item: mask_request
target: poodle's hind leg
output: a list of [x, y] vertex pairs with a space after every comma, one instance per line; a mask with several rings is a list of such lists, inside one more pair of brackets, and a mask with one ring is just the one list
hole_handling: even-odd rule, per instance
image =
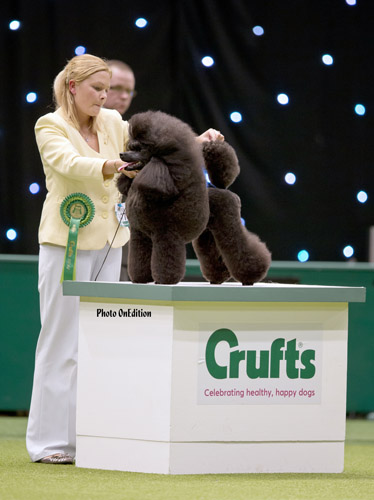
[[177, 235], [168, 233], [169, 234], [163, 234], [155, 235], [152, 241], [153, 245], [151, 263], [152, 273], [155, 283], [162, 284], [175, 284], [179, 282], [183, 279], [185, 273], [186, 251], [186, 245]]
[[209, 281], [212, 284], [220, 284], [229, 279], [230, 277], [230, 273], [227, 267], [223, 261], [222, 257], [217, 247], [212, 233], [207, 228], [197, 239], [192, 242], [192, 245], [200, 264], [201, 271], [205, 279]]
[[237, 225], [229, 230], [230, 236], [223, 237], [222, 229], [213, 232], [217, 245], [222, 253], [224, 261], [228, 268], [233, 278], [245, 285], [251, 285], [264, 279], [270, 266], [271, 260], [271, 255], [265, 244], [256, 235]]
[[212, 233], [223, 259], [229, 270], [232, 277], [244, 285], [251, 285], [262, 280], [266, 275], [271, 263], [271, 255], [266, 245], [259, 238], [256, 234], [250, 232], [242, 225], [240, 217], [240, 200], [238, 196], [230, 191], [217, 189], [216, 192], [212, 191], [210, 198], [210, 203], [211, 211], [215, 216], [211, 218], [209, 227]]
[[153, 281], [151, 270], [152, 241], [143, 233], [135, 229], [131, 229], [131, 233], [129, 245], [128, 268], [128, 272], [130, 280], [135, 283], [147, 283]]
[[225, 254], [225, 261], [229, 268], [234, 279], [240, 282], [244, 285], [252, 285], [259, 282], [265, 278], [271, 263], [271, 255], [266, 245], [254, 234], [248, 231], [243, 227], [243, 231], [237, 235], [237, 246], [236, 250], [229, 250], [229, 253]]

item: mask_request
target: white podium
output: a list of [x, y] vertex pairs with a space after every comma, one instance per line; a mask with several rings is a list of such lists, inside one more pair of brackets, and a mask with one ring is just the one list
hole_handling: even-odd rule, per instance
[[80, 296], [80, 319], [77, 409], [77, 446], [76, 465], [80, 467], [168, 474], [296, 472], [342, 472], [344, 467], [348, 314], [348, 302], [365, 302], [365, 288], [266, 284], [245, 287], [236, 283], [214, 286], [207, 283], [184, 283], [169, 285], [93, 282], [63, 282], [64, 294]]

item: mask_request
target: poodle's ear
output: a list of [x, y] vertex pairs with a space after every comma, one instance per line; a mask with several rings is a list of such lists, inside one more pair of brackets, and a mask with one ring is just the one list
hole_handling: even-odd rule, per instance
[[219, 188], [225, 188], [229, 187], [240, 173], [240, 169], [237, 156], [234, 149], [226, 142], [217, 140], [215, 141], [207, 141], [203, 143], [203, 153], [205, 165], [211, 182], [213, 185]]
[[154, 156], [150, 161], [137, 175], [134, 180], [134, 186], [145, 194], [149, 196], [164, 198], [170, 198], [178, 194], [178, 190], [175, 185], [173, 179], [167, 166], [162, 160]]
[[121, 194], [126, 198], [127, 195], [132, 183], [132, 179], [123, 174], [121, 174], [117, 179], [117, 187]]

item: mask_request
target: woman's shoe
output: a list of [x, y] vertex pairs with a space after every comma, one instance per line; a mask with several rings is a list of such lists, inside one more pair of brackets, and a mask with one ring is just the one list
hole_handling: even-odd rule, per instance
[[69, 454], [61, 453], [56, 453], [51, 455], [50, 455], [43, 458], [38, 461], [38, 462], [48, 464], [73, 464], [74, 460], [73, 459]]

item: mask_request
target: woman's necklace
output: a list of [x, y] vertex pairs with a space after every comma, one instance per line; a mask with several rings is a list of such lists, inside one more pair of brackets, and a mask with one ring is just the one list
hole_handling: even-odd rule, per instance
[[79, 131], [81, 135], [86, 142], [88, 146], [98, 152], [99, 152], [99, 144], [97, 136], [89, 127], [85, 130], [80, 129]]
[[83, 130], [80, 130], [80, 133], [86, 142], [88, 143], [91, 138], [92, 134], [92, 133], [89, 129], [87, 134], [84, 133]]

